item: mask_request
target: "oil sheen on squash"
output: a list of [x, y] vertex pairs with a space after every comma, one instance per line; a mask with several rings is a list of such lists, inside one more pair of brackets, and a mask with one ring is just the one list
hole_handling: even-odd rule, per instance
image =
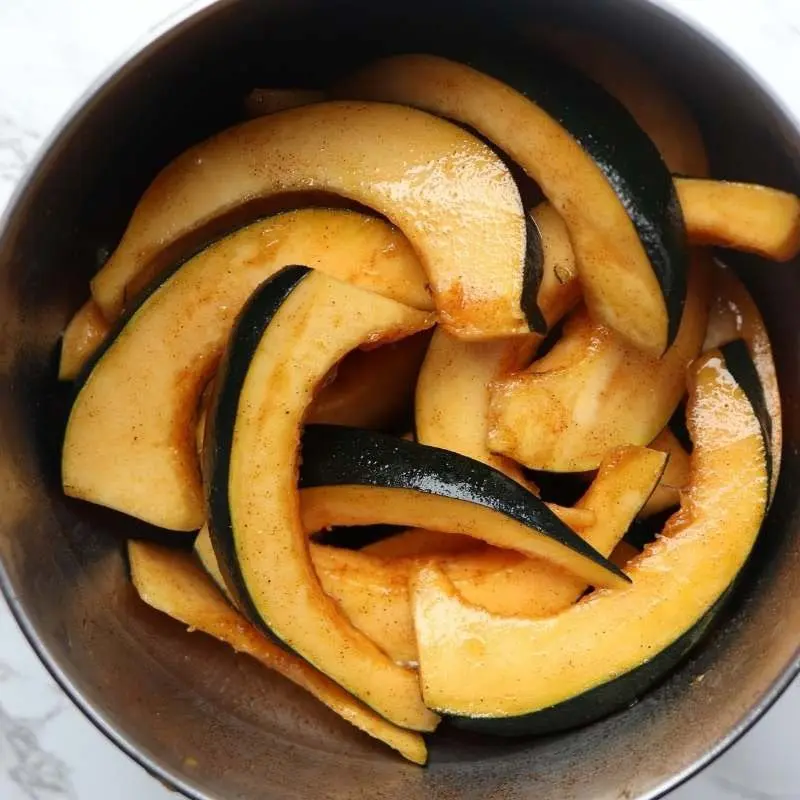
[[541, 61], [533, 53], [513, 54], [506, 50], [502, 55], [478, 54], [468, 64], [430, 55], [404, 55], [385, 58], [365, 68], [337, 89], [338, 95], [409, 104], [469, 125], [497, 145], [534, 180], [568, 226], [578, 265], [585, 300], [595, 317], [633, 344], [655, 355], [661, 355], [677, 334], [686, 293], [688, 262], [681, 212], [670, 174], [654, 145], [623, 106], [599, 86], [563, 64]]
[[228, 129], [184, 152], [161, 172], [142, 197], [117, 249], [92, 281], [92, 295], [109, 320], [117, 317], [124, 305], [127, 287], [163, 266], [163, 255], [243, 204], [289, 192], [322, 191], [342, 196], [377, 211], [399, 227], [414, 247], [427, 274], [441, 323], [455, 335], [476, 339], [524, 333], [529, 330], [522, 303], [525, 278], [526, 230], [519, 190], [506, 167], [490, 148], [457, 126], [417, 110], [387, 104], [330, 102], [315, 104], [267, 115]]
[[424, 697], [429, 705], [468, 729], [507, 735], [550, 732], [584, 724], [630, 703], [677, 663], [703, 633], [748, 557], [766, 511], [768, 492], [768, 455], [762, 422], [763, 398], [749, 377], [754, 371], [744, 347], [729, 346], [700, 357], [691, 369], [687, 424], [692, 436], [691, 477], [679, 511], [669, 519], [660, 537], [625, 567], [633, 583], [618, 591], [599, 590], [555, 617], [543, 620], [501, 617], [476, 608], [460, 598], [445, 574], [434, 566], [421, 569], [413, 583], [414, 620]]
[[[417, 438], [421, 443], [453, 450], [492, 466], [534, 491], [535, 487], [524, 475], [518, 463], [490, 451], [487, 443], [489, 423], [489, 386], [491, 382], [527, 365], [544, 337], [538, 334], [480, 343], [457, 339], [441, 329], [436, 329], [417, 381], [415, 404], [415, 422]], [[542, 203], [530, 213], [541, 238], [542, 248], [542, 276], [537, 301], [548, 327], [554, 326], [580, 300], [580, 289], [574, 256], [565, 223], [551, 205]]]
[[703, 252], [694, 253], [687, 304], [676, 340], [662, 358], [654, 358], [630, 345], [610, 329], [593, 321], [585, 308], [579, 308], [565, 323], [564, 334], [551, 351], [527, 370], [494, 382], [491, 388], [489, 443], [490, 449], [534, 469], [558, 472], [576, 472], [595, 469], [608, 449], [625, 444], [645, 445], [652, 441], [668, 421], [685, 392], [685, 368], [700, 352], [708, 317], [708, 258]]
[[320, 586], [308, 551], [308, 538], [302, 523], [297, 482], [302, 424], [317, 387], [332, 367], [348, 352], [365, 344], [396, 340], [431, 326], [433, 316], [355, 287], [300, 265], [282, 270], [258, 288], [239, 316], [218, 372], [203, 451], [210, 535], [225, 583], [246, 616], [264, 632], [276, 638], [367, 705], [396, 725], [422, 731], [434, 730], [439, 719], [424, 706], [415, 675], [390, 660], [373, 642], [353, 627]]
[[[495, 613], [539, 617], [555, 614], [572, 604], [587, 588], [586, 582], [547, 562], [507, 550], [483, 546], [449, 551], [433, 535], [435, 530], [418, 533], [417, 541], [430, 537], [431, 550], [420, 549], [400, 557], [375, 548], [355, 552], [312, 546], [312, 555], [317, 573], [326, 592], [337, 601], [348, 618], [399, 663], [417, 663], [417, 651], [408, 586], [410, 577], [423, 565], [430, 562], [439, 564], [465, 600]], [[589, 515], [587, 522], [575, 528], [583, 539], [605, 555], [610, 554], [654, 489], [664, 469], [666, 455], [645, 448], [625, 447], [609, 454], [589, 489], [574, 509], [556, 509], [556, 513], [583, 512]], [[315, 510], [304, 503], [306, 528], [315, 528]], [[313, 505], [313, 490], [303, 490], [304, 499]], [[333, 493], [340, 487], [329, 487]], [[349, 504], [339, 509], [346, 512]]]
[[287, 264], [301, 262], [385, 296], [424, 309], [433, 308], [419, 262], [403, 236], [384, 222], [349, 211], [308, 209], [267, 218], [213, 244], [168, 275], [162, 276], [121, 322], [90, 363], [71, 410], [63, 446], [62, 471], [65, 493], [121, 511], [163, 528], [183, 531], [196, 530], [206, 519], [193, 424], [201, 393], [214, 373], [239, 310], [258, 285]]

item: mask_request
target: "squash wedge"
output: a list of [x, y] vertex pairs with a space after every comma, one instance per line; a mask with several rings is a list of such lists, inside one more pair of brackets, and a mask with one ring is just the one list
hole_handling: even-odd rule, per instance
[[567, 526], [547, 505], [504, 474], [457, 453], [404, 440], [376, 432], [333, 426], [308, 426], [303, 439], [303, 465], [299, 483], [303, 491], [303, 523], [308, 531], [317, 530], [335, 520], [348, 526], [378, 523], [425, 526], [429, 529], [469, 535], [492, 545], [546, 560], [594, 586], [623, 586], [628, 579]]
[[676, 178], [675, 183], [682, 208], [688, 236], [691, 243], [701, 245], [712, 245], [750, 252], [771, 260], [782, 262], [790, 260], [800, 252], [800, 198], [793, 194], [761, 185], [698, 179]]
[[[312, 546], [312, 558], [323, 588], [340, 606], [350, 621], [400, 664], [415, 664], [417, 658], [408, 585], [411, 575], [423, 564], [431, 560], [441, 564], [446, 574], [466, 600], [498, 614], [546, 616], [559, 612], [574, 602], [586, 590], [586, 583], [539, 559], [532, 559], [513, 551], [482, 547], [446, 552], [424, 551], [398, 558], [378, 555], [364, 550], [357, 552]], [[629, 447], [609, 455], [594, 482], [575, 510], [589, 513], [595, 521], [580, 529], [581, 536], [601, 552], [610, 554], [656, 485], [664, 467], [665, 455], [643, 448]]]
[[428, 755], [424, 739], [418, 734], [393, 725], [357, 700], [301, 659], [283, 649], [262, 635], [228, 604], [217, 588], [194, 562], [189, 554], [145, 542], [128, 541], [128, 552], [132, 581], [142, 600], [150, 606], [180, 622], [192, 631], [200, 631], [230, 645], [236, 652], [245, 653], [307, 691], [344, 719], [369, 735], [385, 743], [414, 763], [425, 764]]
[[687, 420], [694, 444], [690, 484], [682, 499], [682, 509], [668, 521], [661, 536], [627, 566], [632, 585], [616, 591], [599, 590], [555, 617], [542, 620], [501, 617], [465, 603], [441, 569], [425, 566], [413, 580], [414, 625], [419, 649], [420, 673], [426, 702], [463, 728], [501, 735], [548, 733], [586, 724], [630, 704], [685, 656], [706, 630], [747, 559], [766, 511], [769, 488], [769, 450], [765, 440], [763, 396], [745, 347], [735, 343], [701, 357], [691, 366]]
[[650, 443], [649, 447], [667, 454], [668, 458], [666, 468], [658, 486], [639, 514], [643, 519], [680, 504], [680, 492], [684, 490], [688, 483], [690, 476], [690, 456], [670, 428], [666, 426], [656, 438]]
[[432, 316], [301, 266], [287, 267], [263, 283], [250, 297], [234, 326], [216, 379], [203, 450], [204, 474], [211, 540], [226, 584], [245, 615], [261, 630], [273, 636], [391, 722], [414, 730], [433, 731], [439, 719], [423, 705], [414, 674], [395, 664], [349, 622], [321, 588], [309, 556], [308, 537], [302, 524], [297, 486], [302, 424], [318, 385], [345, 354], [359, 346], [400, 339], [431, 326]]
[[550, 351], [527, 370], [495, 381], [491, 387], [490, 418], [488, 442], [490, 449], [533, 469], [561, 472], [574, 472], [596, 469], [607, 450], [626, 444], [647, 445], [667, 423], [685, 392], [685, 368], [700, 352], [708, 317], [708, 272], [705, 253], [699, 252], [693, 258], [688, 299], [677, 339], [662, 358], [654, 358], [628, 344], [610, 329], [594, 323], [585, 309], [578, 309], [566, 322], [563, 336]]
[[473, 61], [471, 66], [432, 55], [404, 55], [385, 58], [365, 68], [337, 89], [338, 96], [403, 103], [467, 124], [489, 139], [536, 181], [568, 227], [579, 268], [585, 300], [593, 315], [631, 343], [657, 356], [663, 353], [677, 334], [685, 298], [688, 261], [681, 211], [670, 175], [655, 146], [621, 104], [599, 86], [563, 64], [536, 61], [528, 52], [517, 58], [505, 51], [502, 58]]
[[213, 244], [155, 283], [100, 349], [80, 386], [68, 420], [63, 448], [62, 477], [66, 494], [119, 510], [163, 528], [185, 531], [199, 529], [206, 515], [192, 423], [203, 388], [213, 374], [237, 313], [258, 284], [284, 266], [301, 260], [333, 275], [407, 303], [432, 308], [418, 261], [400, 233], [383, 222], [348, 211], [303, 210], [265, 219]]
[[[457, 339], [442, 329], [436, 329], [418, 378], [415, 400], [415, 422], [417, 438], [421, 443], [452, 450], [492, 466], [532, 490], [536, 487], [525, 477], [519, 465], [512, 460], [491, 452], [487, 444], [489, 420], [489, 386], [492, 381], [527, 365], [544, 337], [534, 334], [524, 337], [480, 343]], [[543, 203], [531, 212], [531, 217], [541, 236], [542, 248], [542, 277], [537, 301], [548, 327], [555, 325], [580, 299], [580, 290], [574, 256], [565, 224], [551, 205]]]
[[709, 173], [708, 156], [699, 127], [684, 102], [645, 62], [622, 49], [619, 44], [583, 31], [552, 27], [546, 27], [535, 33], [536, 43], [555, 53], [558, 58], [578, 69], [620, 101], [655, 144], [671, 172], [694, 177], [706, 177]]
[[341, 195], [383, 214], [403, 231], [416, 251], [427, 274], [441, 323], [455, 335], [476, 339], [527, 333], [529, 328], [523, 308], [536, 276], [526, 268], [526, 225], [518, 189], [506, 167], [490, 148], [458, 126], [413, 109], [385, 104], [325, 102], [275, 113], [235, 126], [186, 151], [162, 171], [141, 199], [119, 246], [92, 281], [92, 295], [109, 320], [118, 316], [128, 297], [160, 270], [173, 252], [243, 204], [289, 192], [320, 191]]
[[[415, 547], [400, 555], [384, 547], [392, 538], [358, 551], [311, 544], [310, 552], [316, 573], [325, 592], [335, 600], [350, 622], [400, 665], [416, 665], [417, 658], [408, 585], [413, 572], [430, 560], [439, 562], [464, 598], [495, 613], [548, 616], [572, 604], [586, 588], [586, 582], [575, 578], [547, 562], [507, 550], [491, 548], [469, 537], [447, 534], [446, 540], [436, 539], [436, 531], [416, 531]], [[664, 455], [641, 447], [620, 448], [606, 459], [591, 487], [574, 509], [561, 509], [565, 512], [583, 512], [588, 521], [579, 529], [582, 537], [601, 552], [611, 553], [660, 479], [666, 459]], [[346, 493], [342, 505], [325, 503], [326, 517], [320, 517], [313, 488], [300, 491], [304, 527], [309, 533], [324, 521], [340, 525], [350, 506]], [[202, 529], [195, 542], [195, 552], [209, 575], [229, 594], [216, 561], [207, 528]], [[328, 487], [331, 494], [341, 493], [343, 487]]]
[[97, 306], [91, 298], [75, 314], [65, 329], [62, 340], [59, 364], [58, 379], [66, 381], [76, 378], [86, 363], [102, 343], [110, 332], [110, 327]]
[[405, 418], [412, 407], [417, 377], [432, 337], [426, 332], [378, 348], [353, 351], [335, 368], [332, 380], [317, 393], [307, 418], [308, 423], [334, 424], [373, 429], [393, 428]]
[[768, 413], [771, 450], [771, 500], [774, 495], [781, 467], [783, 436], [782, 407], [776, 369], [769, 337], [765, 324], [758, 307], [745, 286], [733, 270], [716, 261], [712, 274], [712, 299], [707, 332], [703, 350], [712, 349], [739, 339], [745, 342], [758, 374], [765, 396], [766, 409]]

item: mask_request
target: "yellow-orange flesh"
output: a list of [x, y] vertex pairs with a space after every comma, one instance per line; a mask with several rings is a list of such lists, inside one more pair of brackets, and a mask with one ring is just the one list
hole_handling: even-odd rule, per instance
[[66, 430], [62, 458], [63, 483], [66, 494], [116, 509], [163, 528], [186, 531], [198, 529], [206, 519], [193, 424], [201, 393], [215, 371], [238, 312], [258, 285], [287, 264], [302, 263], [409, 305], [432, 309], [420, 263], [402, 235], [384, 222], [351, 211], [299, 210], [265, 219], [239, 231], [205, 249], [164, 280], [130, 318], [91, 371], [73, 404]]
[[187, 553], [140, 541], [129, 541], [128, 550], [132, 581], [142, 600], [150, 606], [180, 622], [191, 631], [199, 631], [230, 645], [236, 652], [248, 655], [307, 691], [344, 719], [363, 731], [390, 746], [414, 763], [424, 764], [428, 758], [424, 739], [418, 734], [396, 726], [384, 719], [304, 661], [270, 641], [259, 632], [224, 599], [219, 590]]
[[[527, 365], [544, 337], [537, 335], [477, 343], [457, 339], [439, 327], [435, 332], [419, 375], [415, 401], [415, 422], [417, 438], [421, 443], [453, 450], [492, 466], [535, 491], [535, 487], [513, 460], [491, 452], [487, 444], [489, 420], [489, 386], [492, 381]], [[549, 327], [555, 325], [579, 300], [580, 290], [574, 256], [565, 224], [551, 205], [543, 203], [530, 213], [541, 236], [543, 256], [543, 273], [538, 295], [538, 303]]]
[[413, 581], [414, 622], [424, 696], [429, 706], [443, 712], [468, 716], [512, 717], [548, 708], [620, 676], [655, 657], [696, 624], [724, 594], [747, 559], [764, 517], [768, 493], [766, 462], [762, 432], [750, 402], [731, 375], [719, 353], [714, 350], [692, 366], [687, 421], [694, 444], [689, 487], [683, 496], [681, 510], [668, 521], [660, 537], [626, 567], [633, 583], [619, 590], [600, 590], [554, 617], [540, 620], [495, 616], [462, 600], [442, 569], [426, 566]]
[[237, 125], [185, 151], [159, 174], [139, 202], [119, 246], [92, 281], [92, 295], [109, 320], [119, 315], [129, 288], [163, 265], [163, 254], [244, 204], [290, 192], [328, 192], [358, 202], [386, 216], [401, 229], [416, 251], [427, 274], [441, 323], [454, 335], [480, 339], [528, 332], [528, 326], [521, 305], [526, 240], [524, 215], [518, 189], [503, 161], [486, 145], [456, 125], [420, 111], [383, 103], [325, 102], [275, 113]]
[[593, 321], [585, 307], [576, 310], [566, 322], [563, 335], [550, 352], [534, 363], [529, 369], [494, 381], [491, 387], [490, 420], [488, 442], [491, 449], [530, 468], [558, 472], [576, 472], [595, 469], [609, 449], [626, 444], [648, 445], [665, 425], [685, 393], [685, 368], [700, 352], [708, 317], [708, 265], [705, 253], [695, 253], [690, 274], [688, 298], [676, 340], [661, 358], [654, 358], [627, 343], [608, 328]]

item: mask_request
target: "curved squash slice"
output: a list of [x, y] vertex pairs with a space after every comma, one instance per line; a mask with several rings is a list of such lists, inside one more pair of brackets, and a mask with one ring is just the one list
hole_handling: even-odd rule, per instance
[[684, 103], [647, 64], [632, 54], [621, 49], [619, 44], [583, 31], [547, 27], [536, 34], [536, 38], [546, 48], [554, 51], [558, 57], [580, 70], [621, 102], [657, 147], [670, 171], [682, 175], [701, 177], [709, 175], [708, 157], [699, 127]]
[[611, 330], [592, 321], [585, 309], [578, 309], [565, 324], [564, 335], [549, 353], [525, 371], [494, 382], [491, 388], [489, 448], [531, 468], [559, 472], [574, 472], [595, 469], [609, 449], [626, 444], [646, 445], [663, 429], [685, 392], [685, 367], [699, 354], [708, 318], [708, 272], [704, 253], [694, 255], [686, 308], [676, 341], [661, 359], [652, 357], [626, 343]]
[[668, 459], [665, 471], [659, 484], [648, 501], [638, 516], [645, 518], [680, 504], [680, 492], [687, 486], [690, 475], [690, 456], [670, 428], [666, 426], [656, 438], [650, 443], [649, 447], [667, 454]]
[[688, 237], [693, 244], [719, 246], [753, 253], [775, 261], [789, 261], [800, 253], [800, 198], [790, 193], [758, 185], [722, 181], [676, 178], [675, 183], [682, 208]]
[[79, 309], [70, 321], [64, 333], [61, 348], [58, 376], [60, 380], [71, 380], [77, 377], [84, 365], [103, 342], [109, 333], [110, 328], [97, 305], [90, 299]]
[[197, 530], [206, 518], [192, 423], [201, 393], [215, 369], [237, 313], [258, 284], [288, 263], [305, 261], [328, 273], [402, 301], [431, 307], [418, 261], [400, 234], [381, 221], [347, 211], [305, 210], [275, 216], [249, 226], [207, 248], [151, 287], [95, 358], [94, 365], [79, 390], [68, 421], [63, 448], [62, 477], [66, 494], [107, 506], [168, 529]]
[[558, 615], [544, 620], [499, 617], [470, 605], [460, 598], [442, 570], [426, 566], [413, 580], [413, 606], [423, 692], [427, 703], [465, 728], [503, 735], [551, 732], [588, 723], [630, 703], [676, 664], [700, 638], [749, 555], [765, 513], [768, 494], [768, 457], [762, 424], [763, 399], [745, 348], [729, 345], [700, 358], [691, 368], [687, 422], [694, 442], [690, 483], [681, 510], [667, 522], [662, 535], [626, 568], [633, 584], [619, 591], [600, 590]]
[[376, 348], [351, 352], [334, 370], [332, 380], [321, 389], [315, 397], [307, 418], [308, 423], [334, 424], [373, 429], [385, 429], [396, 425], [406, 417], [413, 402], [416, 381], [431, 338], [427, 332]]
[[558, 518], [546, 504], [499, 472], [459, 454], [370, 431], [331, 426], [311, 426], [305, 431], [300, 485], [303, 490], [303, 522], [308, 530], [316, 530], [335, 521], [348, 525], [372, 524], [368, 519], [388, 524], [424, 526], [430, 529], [469, 535], [498, 547], [512, 549], [529, 556], [540, 557], [595, 586], [623, 586], [628, 580]]
[[245, 108], [247, 116], [251, 118], [258, 117], [277, 112], [324, 101], [325, 97], [324, 93], [318, 90], [296, 89], [256, 88], [251, 91], [245, 99]]
[[[312, 558], [323, 588], [336, 600], [350, 621], [399, 663], [415, 663], [417, 658], [408, 586], [411, 575], [423, 564], [431, 560], [437, 561], [465, 599], [495, 613], [546, 616], [556, 613], [573, 603], [586, 590], [586, 583], [539, 559], [532, 559], [512, 551], [484, 547], [454, 552], [417, 552], [412, 557], [389, 558], [364, 551], [355, 552], [312, 546]], [[610, 553], [626, 531], [657, 483], [664, 468], [665, 455], [643, 448], [620, 448], [607, 458], [592, 485], [575, 510], [587, 513], [594, 521], [582, 528], [581, 536], [602, 553]]]
[[210, 534], [225, 582], [248, 618], [390, 721], [413, 730], [434, 730], [438, 718], [424, 707], [414, 674], [397, 666], [345, 618], [319, 585], [308, 551], [308, 538], [302, 524], [297, 480], [302, 423], [316, 389], [330, 369], [349, 351], [365, 344], [399, 339], [430, 326], [432, 316], [297, 265], [286, 268], [256, 289], [237, 320], [218, 373], [203, 452]]
[[758, 374], [765, 396], [766, 408], [768, 412], [771, 449], [772, 476], [771, 481], [771, 499], [774, 495], [781, 466], [783, 440], [781, 399], [771, 345], [764, 321], [756, 304], [744, 285], [732, 269], [716, 261], [712, 275], [712, 300], [707, 332], [703, 347], [705, 351], [741, 338], [746, 344]]
[[128, 551], [132, 580], [142, 600], [152, 607], [184, 624], [192, 631], [200, 631], [228, 644], [237, 652], [245, 653], [307, 691], [340, 716], [361, 730], [392, 747], [413, 763], [426, 764], [427, 752], [423, 738], [418, 734], [398, 727], [385, 720], [305, 662], [264, 637], [227, 603], [216, 587], [193, 561], [189, 554], [144, 542], [128, 541]]
[[536, 275], [525, 267], [526, 241], [525, 221], [518, 189], [506, 167], [490, 148], [459, 127], [416, 110], [386, 104], [321, 103], [265, 116], [236, 126], [186, 151], [162, 171], [141, 199], [119, 246], [92, 281], [92, 295], [109, 319], [117, 317], [134, 282], [140, 286], [160, 267], [168, 251], [242, 204], [281, 193], [313, 190], [337, 194], [381, 212], [401, 229], [416, 250], [427, 273], [441, 322], [452, 333], [467, 338], [488, 338], [529, 332], [523, 305]]
[[[487, 445], [489, 417], [489, 386], [492, 381], [527, 364], [544, 337], [535, 334], [510, 340], [478, 343], [459, 340], [441, 329], [436, 329], [418, 378], [415, 400], [415, 422], [417, 438], [421, 443], [452, 450], [492, 466], [528, 488], [536, 489], [513, 460], [491, 452]], [[574, 256], [565, 224], [551, 205], [543, 203], [530, 214], [541, 236], [542, 248], [542, 277], [537, 301], [548, 327], [552, 327], [581, 298]]]
[[660, 356], [676, 336], [686, 293], [687, 257], [681, 211], [669, 172], [654, 145], [624, 108], [596, 84], [563, 65], [536, 61], [528, 54], [516, 60], [505, 52], [502, 59], [477, 65], [483, 72], [461, 63], [430, 55], [404, 55], [379, 60], [346, 82], [338, 91], [339, 95], [409, 104], [469, 125], [498, 146], [533, 179], [568, 225], [586, 301], [594, 316], [640, 348]]

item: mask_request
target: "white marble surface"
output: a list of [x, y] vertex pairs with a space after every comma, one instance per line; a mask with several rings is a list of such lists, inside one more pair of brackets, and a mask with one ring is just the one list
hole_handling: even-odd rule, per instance
[[[182, 0], [0, 0], [0, 209], [6, 202], [25, 166], [59, 118], [88, 84], [115, 58], [158, 21], [185, 4]], [[0, 799], [5, 800], [107, 800], [112, 785], [115, 800], [164, 800], [175, 797], [103, 738], [70, 703], [41, 667], [0, 599]], [[800, 741], [797, 724], [800, 713], [800, 684], [796, 683], [756, 728], [718, 762], [670, 796], [670, 800], [800, 800], [800, 759], [795, 755]], [[800, 0], [661, 0], [703, 23], [736, 50], [773, 85], [800, 118]]]

